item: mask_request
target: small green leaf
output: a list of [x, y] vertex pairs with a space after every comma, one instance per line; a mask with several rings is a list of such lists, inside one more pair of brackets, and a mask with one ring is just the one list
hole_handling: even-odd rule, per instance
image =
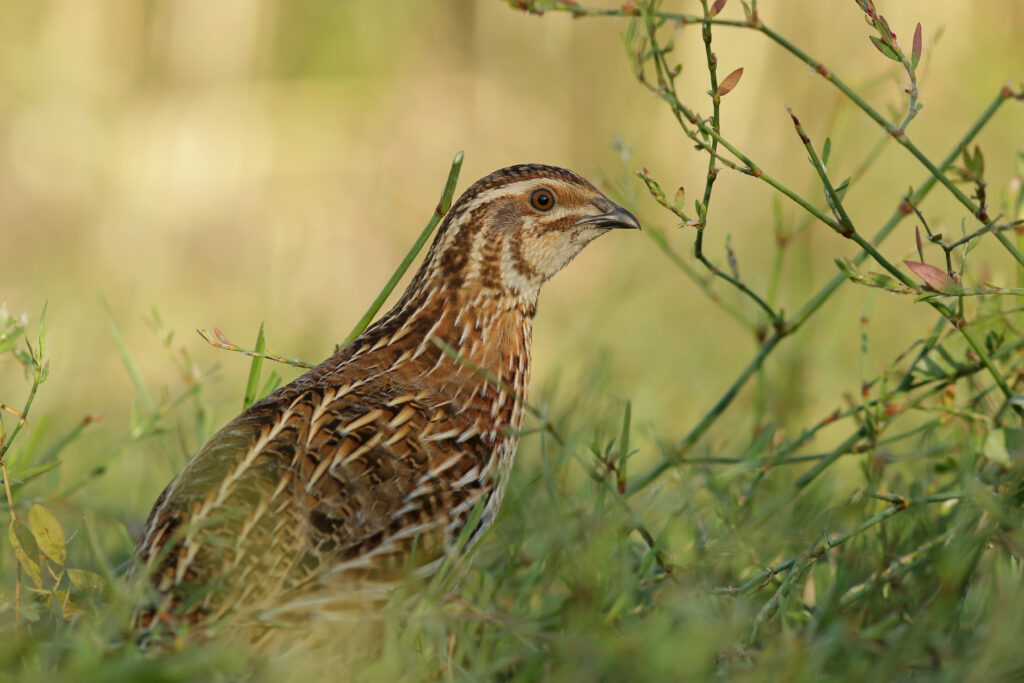
[[830, 157], [831, 149], [831, 141], [830, 137], [826, 137], [824, 142], [822, 151], [821, 155], [821, 159], [822, 165], [827, 166]]
[[842, 181], [835, 189], [836, 194], [840, 200], [843, 200], [847, 191], [848, 190], [851, 178], [848, 177]]
[[645, 167], [636, 173], [645, 183], [650, 193], [658, 203], [663, 204], [665, 203], [665, 194], [659, 183], [650, 177], [649, 173]]
[[685, 188], [682, 186], [680, 186], [674, 196], [673, 205], [677, 211], [682, 211], [684, 206], [685, 198]]
[[896, 52], [879, 38], [875, 36], [870, 36], [870, 39], [873, 45], [886, 57], [894, 61], [900, 61]]
[[929, 356], [925, 356], [915, 368], [915, 372], [918, 376], [930, 378], [943, 378], [949, 373], [939, 365], [934, 359]]
[[833, 260], [843, 274], [852, 279], [856, 279], [859, 275], [855, 267], [849, 259], [845, 258], [838, 258]]
[[968, 148], [963, 149], [963, 159], [965, 168], [974, 179], [980, 178], [984, 172], [984, 159], [981, 152], [980, 147], [975, 145], [973, 156]]
[[17, 520], [12, 520], [9, 530], [10, 541], [19, 562], [34, 584], [38, 587], [42, 585], [40, 568], [38, 558], [39, 554], [38, 545], [29, 528]]
[[695, 210], [698, 216], [698, 220], [702, 223], [704, 223], [706, 216], [706, 205], [699, 200], [695, 200]]
[[37, 477], [48, 472], [62, 464], [61, 460], [55, 460], [45, 464], [23, 470], [18, 472], [18, 485], [22, 486]]
[[[1019, 454], [1021, 445], [1024, 444], [1024, 430], [1016, 429], [999, 429], [989, 432], [985, 437], [983, 447], [983, 454], [990, 460], [1003, 464], [1009, 464], [1011, 459], [1010, 451], [1013, 445], [1017, 446], [1017, 453]], [[1016, 432], [1016, 436], [1011, 435]]]
[[900, 287], [900, 283], [892, 277], [881, 273], [870, 272], [863, 281], [871, 286], [888, 290], [898, 290]]
[[48, 558], [60, 565], [64, 565], [66, 558], [66, 541], [64, 533], [59, 522], [52, 512], [41, 505], [37, 504], [31, 507], [28, 514], [29, 525], [40, 549]]
[[46, 317], [48, 302], [44, 302], [39, 320], [38, 347], [38, 357], [41, 362], [45, 354], [46, 344]]
[[67, 573], [72, 584], [79, 590], [103, 590], [106, 584], [103, 578], [98, 574], [86, 570], [69, 568]]

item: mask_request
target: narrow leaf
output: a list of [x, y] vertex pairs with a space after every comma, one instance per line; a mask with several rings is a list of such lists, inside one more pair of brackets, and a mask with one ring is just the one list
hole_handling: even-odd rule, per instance
[[919, 256], [922, 262], [924, 261], [923, 250], [923, 246], [919, 226], [915, 226], [915, 232], [916, 244]]
[[883, 33], [886, 38], [887, 43], [896, 39], [896, 36], [889, 26], [884, 16], [878, 14], [876, 25], [881, 33]]
[[709, 13], [709, 17], [713, 17], [720, 13], [725, 6], [729, 0], [716, 0], [713, 4], [711, 8]]
[[243, 400], [243, 410], [248, 409], [259, 397], [257, 394], [260, 376], [262, 371], [263, 357], [266, 345], [264, 333], [264, 324], [261, 322], [258, 333], [253, 355], [246, 388]]
[[852, 279], [856, 279], [859, 275], [855, 267], [849, 259], [844, 258], [840, 259], [838, 258], [833, 260], [834, 262], [843, 274]]
[[48, 302], [45, 301], [39, 319], [38, 347], [37, 351], [39, 360], [42, 361], [45, 355], [46, 343], [46, 317]]
[[629, 443], [631, 416], [631, 403], [628, 399], [626, 403], [620, 439], [620, 451], [617, 466], [617, 489], [620, 494], [624, 494], [626, 489], [626, 469], [627, 465], [626, 461], [629, 456]]
[[720, 83], [718, 88], [714, 94], [717, 97], [721, 97], [732, 91], [738, 84], [743, 74], [744, 69], [741, 67], [728, 74]]
[[458, 178], [464, 159], [464, 153], [460, 150], [454, 157], [438, 204], [433, 214], [404, 258], [370, 306], [346, 338], [342, 345], [346, 345], [360, 335], [370, 323], [410, 266], [438, 224], [450, 209]]
[[821, 155], [821, 161], [823, 166], [827, 166], [830, 157], [831, 149], [831, 141], [830, 137], [826, 137]]
[[39, 553], [37, 544], [29, 528], [19, 521], [12, 520], [9, 530], [9, 536], [15, 555], [22, 567], [38, 588], [42, 585], [40, 568], [38, 558]]
[[66, 560], [66, 539], [62, 528], [55, 515], [51, 511], [39, 504], [34, 504], [28, 512], [29, 525], [40, 550], [51, 560], [63, 566]]
[[894, 61], [899, 61], [899, 57], [893, 49], [886, 44], [879, 38], [875, 36], [869, 36], [870, 39], [873, 45], [886, 57]]
[[118, 327], [108, 303], [103, 295], [97, 295], [109, 328], [122, 361], [130, 377], [148, 416], [154, 418], [157, 414], [156, 406], [143, 381], [140, 373], [128, 349], [127, 344]]
[[916, 26], [915, 32], [913, 38], [911, 62], [912, 68], [916, 69], [921, 57], [922, 51], [922, 28], [920, 22]]
[[699, 200], [695, 200], [695, 210], [698, 216], [699, 222], [703, 223], [706, 217], [706, 205]]
[[741, 3], [743, 10], [746, 21], [751, 21], [753, 16], [750, 6], [746, 0], [741, 0]]
[[271, 371], [260, 391], [260, 396], [266, 396], [275, 391], [282, 385], [282, 376], [275, 371]]
[[847, 177], [835, 188], [835, 192], [839, 199], [843, 200], [847, 191], [848, 190], [851, 178]]
[[[30, 481], [48, 472], [62, 464], [60, 460], [55, 460], [42, 465], [19, 471], [17, 485], [19, 487], [23, 486]], [[12, 488], [16, 483], [12, 481]]]

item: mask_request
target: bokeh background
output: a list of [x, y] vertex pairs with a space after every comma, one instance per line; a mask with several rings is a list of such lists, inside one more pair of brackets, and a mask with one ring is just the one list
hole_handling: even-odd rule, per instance
[[[52, 441], [90, 413], [105, 416], [62, 457], [64, 485], [104, 462], [109, 467], [67, 502], [136, 521], [197, 443], [184, 430], [123, 449], [136, 397], [96, 298], [104, 295], [152, 394], [179, 390], [183, 380], [145, 320], [155, 306], [175, 340], [203, 368], [219, 365], [218, 378], [204, 387], [215, 427], [238, 412], [248, 360], [207, 346], [192, 330], [216, 325], [234, 341], [249, 346], [263, 321], [272, 352], [317, 361], [332, 352], [382, 286], [435, 207], [452, 155], [467, 153], [459, 189], [494, 169], [518, 162], [552, 162], [626, 190], [617, 196], [647, 223], [667, 231], [674, 248], [688, 259], [693, 235], [676, 228], [631, 173], [643, 165], [671, 191], [684, 184], [694, 198], [702, 187], [707, 160], [679, 132], [667, 108], [636, 84], [619, 37], [625, 20], [526, 15], [496, 0], [182, 0], [0, 1], [0, 293], [10, 311], [36, 317], [47, 301], [51, 377], [38, 396], [31, 437]], [[538, 402], [565, 400], [585, 376], [607, 393], [609, 407], [632, 399], [640, 459], [657, 457], [652, 440], [681, 437], [732, 380], [755, 348], [754, 339], [696, 289], [644, 234], [611, 234], [592, 246], [543, 292], [536, 324], [534, 396]], [[742, 65], [745, 77], [723, 104], [723, 131], [731, 141], [789, 186], [818, 200], [817, 184], [783, 106], [792, 105], [818, 143], [831, 134], [833, 174], [847, 176], [882, 133], [804, 65], [751, 31], [719, 29], [714, 38], [722, 75]], [[923, 109], [909, 132], [925, 153], [940, 159], [1010, 78], [1024, 76], [1024, 5], [1017, 0], [984, 3], [877, 0], [906, 47], [918, 20], [925, 31]], [[922, 334], [932, 318], [900, 299], [849, 287], [812, 324], [808, 342], [786, 347], [769, 362], [768, 417], [793, 426], [829, 411], [860, 386], [860, 311], [869, 310], [872, 377], [900, 347]], [[898, 73], [868, 42], [870, 31], [853, 1], [762, 0], [764, 20], [825, 63], [884, 112], [904, 105]], [[742, 273], [752, 286], [765, 287], [770, 270], [772, 193], [754, 179], [723, 171], [716, 186], [706, 243], [711, 258], [724, 265], [724, 237], [730, 233]], [[848, 199], [853, 218], [870, 233], [894, 210], [900, 194], [926, 176], [905, 151], [891, 144]], [[853, 251], [824, 227], [814, 226], [785, 262], [779, 301], [790, 312], [836, 271], [831, 259]], [[1024, 130], [1020, 105], [1009, 104], [979, 138], [991, 178], [1010, 178]], [[710, 113], [699, 28], [685, 27], [675, 37], [689, 102]], [[935, 191], [924, 208], [934, 227], [957, 233], [965, 212]], [[28, 386], [18, 365], [0, 365], [0, 401], [18, 406]], [[894, 259], [911, 256], [913, 225], [907, 222], [885, 248]], [[748, 438], [747, 418], [737, 414], [709, 442]], [[1012, 285], [1016, 276], [1002, 259], [992, 262], [992, 282]], [[666, 9], [699, 12], [698, 2], [666, 2]], [[783, 221], [797, 224], [797, 207], [782, 205]], [[527, 439], [522, 467], [537, 466]], [[747, 303], [718, 287], [723, 296], [752, 314]]]

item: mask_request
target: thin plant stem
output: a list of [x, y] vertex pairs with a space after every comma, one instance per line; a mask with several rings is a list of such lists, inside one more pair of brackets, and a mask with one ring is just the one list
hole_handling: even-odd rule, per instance
[[[906, 274], [882, 255], [871, 242], [864, 239], [857, 231], [844, 207], [842, 200], [832, 185], [824, 166], [799, 120], [790, 109], [790, 114], [796, 130], [823, 185], [830, 205], [835, 213], [839, 224], [839, 234], [857, 243], [863, 251], [905, 285], [912, 287], [917, 286]], [[976, 339], [956, 313], [943, 304], [932, 298], [926, 301], [959, 331], [982, 361], [1008, 399], [1013, 396], [1013, 392], [1006, 380], [992, 362], [983, 345]]]
[[[967, 497], [966, 492], [951, 492], [910, 498], [902, 498], [868, 519], [849, 531], [829, 539], [816, 548], [812, 554], [816, 559], [822, 557], [827, 551], [848, 541], [896, 514], [917, 506], [950, 501]], [[734, 594], [747, 594], [757, 591], [769, 582], [771, 578], [793, 567], [804, 556], [797, 556], [771, 566], [737, 587], [719, 587], [719, 592]]]
[[[672, 466], [703, 436], [725, 411], [750, 377], [754, 375], [781, 340], [797, 331], [839, 288], [847, 279], [845, 275], [839, 274], [808, 299], [793, 317], [777, 327], [774, 333], [763, 343], [755, 356], [713, 406], [667, 456], [653, 466], [646, 472], [631, 480], [627, 490], [628, 495], [634, 494], [653, 482], [665, 471]], [[927, 196], [938, 180], [931, 174], [910, 196], [901, 201], [897, 209], [872, 239], [872, 245], [880, 244], [902, 220], [905, 216], [912, 212], [911, 205], [915, 205]], [[1004, 90], [1000, 91], [994, 99], [970, 127], [940, 164], [939, 169], [948, 168], [959, 156], [962, 151], [977, 135], [1008, 98]], [[862, 263], [868, 256], [868, 252], [862, 251], [851, 260], [856, 264]]]

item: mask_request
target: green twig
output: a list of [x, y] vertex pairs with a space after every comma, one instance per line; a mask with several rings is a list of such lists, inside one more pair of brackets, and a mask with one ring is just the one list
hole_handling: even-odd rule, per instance
[[230, 342], [217, 327], [212, 331], [204, 329], [195, 330], [209, 344], [217, 348], [240, 353], [245, 356], [254, 357], [259, 356], [268, 360], [305, 369], [312, 369], [316, 365], [296, 358], [290, 359], [270, 352], [242, 347]]
[[[837, 232], [857, 243], [863, 251], [906, 286], [916, 289], [916, 283], [881, 254], [872, 243], [864, 239], [856, 230], [843, 205], [842, 199], [835, 190], [819, 157], [798, 119], [790, 109], [790, 114], [797, 132], [822, 183], [830, 205], [836, 214], [839, 224]], [[1003, 375], [993, 363], [983, 345], [976, 339], [956, 313], [934, 298], [925, 300], [959, 331], [982, 361], [1008, 399], [1013, 396], [1013, 392]], [[933, 177], [945, 176], [941, 173], [933, 173]], [[1024, 415], [1024, 411], [1017, 407], [1019, 413]]]
[[[781, 340], [797, 331], [835, 292], [846, 280], [846, 276], [841, 274], [832, 279], [806, 302], [790, 320], [777, 327], [775, 333], [764, 342], [754, 358], [719, 399], [675, 449], [649, 470], [631, 481], [627, 493], [633, 494], [655, 481], [665, 470], [677, 463], [689, 448], [693, 446], [725, 411], [750, 377], [754, 375], [774, 348]], [[875, 235], [871, 243], [879, 245], [912, 210], [909, 206], [918, 204], [933, 188], [937, 180], [932, 174], [911, 195], [902, 201], [889, 219]], [[939, 165], [940, 169], [948, 168], [959, 156], [961, 152], [976, 136], [1009, 97], [1003, 89], [999, 93]], [[867, 252], [862, 251], [851, 260], [856, 264], [862, 263], [868, 256]]]

